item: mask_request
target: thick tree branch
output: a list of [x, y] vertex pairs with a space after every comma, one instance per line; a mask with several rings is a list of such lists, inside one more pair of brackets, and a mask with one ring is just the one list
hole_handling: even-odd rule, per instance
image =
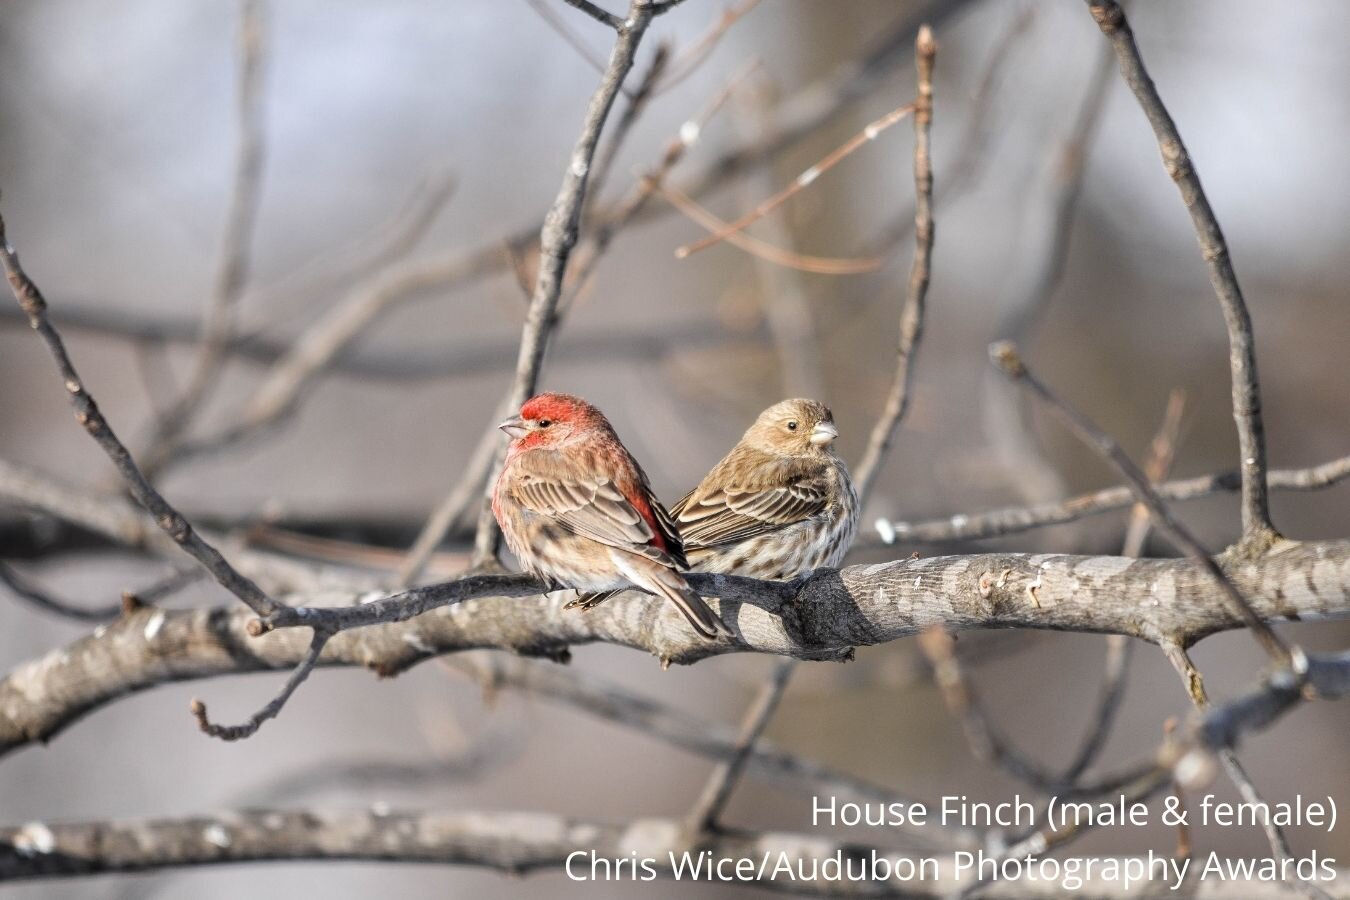
[[[730, 652], [756, 651], [806, 659], [840, 659], [854, 646], [886, 643], [937, 624], [953, 630], [1015, 627], [1118, 634], [1188, 646], [1215, 632], [1242, 627], [1243, 621], [1229, 605], [1207, 569], [1191, 560], [999, 554], [937, 557], [821, 571], [802, 583], [782, 583], [690, 573], [691, 584], [707, 597], [720, 598], [721, 615], [738, 633], [712, 642], [697, 637], [667, 602], [631, 592], [585, 614], [562, 609], [567, 593], [543, 596], [522, 576], [480, 576], [439, 586], [440, 594], [418, 596], [426, 606], [453, 604], [407, 621], [337, 633], [326, 645], [318, 665], [359, 665], [390, 675], [435, 655], [488, 646], [535, 655], [556, 655], [568, 646], [603, 642], [644, 650], [664, 660], [686, 663]], [[0, 685], [0, 753], [51, 736], [84, 714], [127, 694], [174, 681], [294, 667], [302, 660], [310, 640], [301, 628], [285, 628], [256, 639], [249, 635], [253, 614], [240, 606], [183, 611], [139, 610], [89, 636], [16, 668]], [[1350, 616], [1350, 541], [1300, 543], [1281, 540], [1261, 558], [1220, 557], [1220, 563], [1263, 620]], [[378, 603], [334, 610], [337, 622], [365, 622], [378, 616], [364, 611]], [[507, 585], [516, 599], [499, 596]], [[386, 612], [406, 612], [395, 603]]]

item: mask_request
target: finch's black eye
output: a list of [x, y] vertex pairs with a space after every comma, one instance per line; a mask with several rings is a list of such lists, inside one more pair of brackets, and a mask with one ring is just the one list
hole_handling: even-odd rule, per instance
[[551, 420], [547, 419], [541, 419], [538, 424], [540, 428], [548, 428], [552, 424]]
[[789, 431], [795, 431], [798, 427], [798, 423], [795, 421], [789, 421], [786, 426]]

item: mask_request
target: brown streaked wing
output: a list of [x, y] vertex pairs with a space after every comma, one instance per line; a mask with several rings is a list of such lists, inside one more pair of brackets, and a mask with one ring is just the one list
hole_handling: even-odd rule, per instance
[[659, 562], [670, 564], [670, 556], [651, 543], [655, 533], [633, 505], [628, 501], [614, 484], [604, 477], [570, 480], [545, 479], [523, 474], [512, 487], [517, 502], [536, 513], [548, 517], [573, 533], [622, 550], [638, 553]]
[[798, 479], [783, 485], [717, 489], [695, 499], [692, 494], [683, 499], [677, 507], [678, 523], [687, 549], [692, 549], [730, 544], [775, 531], [813, 516], [825, 508], [828, 500], [828, 485], [824, 478], [817, 476]]

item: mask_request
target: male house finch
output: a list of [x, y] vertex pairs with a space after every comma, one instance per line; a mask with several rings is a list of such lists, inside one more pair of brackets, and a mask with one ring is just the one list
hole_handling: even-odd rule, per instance
[[677, 567], [687, 567], [680, 536], [669, 514], [653, 494], [645, 475], [600, 411], [582, 399], [565, 394], [545, 393], [526, 401], [518, 414], [498, 426], [512, 437], [502, 472], [493, 490], [492, 509], [510, 549], [530, 573], [581, 591], [611, 591], [635, 587], [671, 600], [679, 608], [693, 628], [708, 639], [730, 631], [679, 573]]
[[[844, 558], [856, 531], [859, 502], [845, 464], [831, 445], [838, 434], [830, 410], [816, 401], [790, 398], [764, 410], [734, 448], [672, 509], [691, 570], [779, 580], [795, 579], [821, 566], [836, 567]], [[613, 591], [578, 598], [572, 605], [592, 607], [617, 592]]]

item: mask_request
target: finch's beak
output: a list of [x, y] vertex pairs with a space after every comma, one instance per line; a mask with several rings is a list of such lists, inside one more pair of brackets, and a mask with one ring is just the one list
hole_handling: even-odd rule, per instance
[[810, 442], [815, 445], [828, 445], [839, 436], [839, 431], [833, 423], [829, 422], [819, 422], [813, 429], [810, 438]]
[[523, 437], [528, 433], [528, 429], [523, 419], [519, 416], [513, 416], [500, 423], [497, 427], [506, 433], [514, 439]]

